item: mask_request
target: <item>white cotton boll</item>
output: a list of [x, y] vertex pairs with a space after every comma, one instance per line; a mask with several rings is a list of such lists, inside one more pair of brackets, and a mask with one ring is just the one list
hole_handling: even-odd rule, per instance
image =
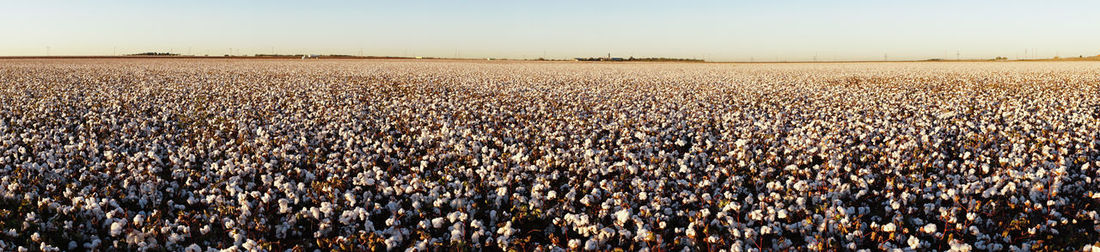
[[936, 232], [937, 228], [936, 224], [930, 223], [921, 228], [926, 233], [931, 234]]
[[915, 250], [920, 248], [921, 242], [919, 239], [914, 236], [910, 236], [908, 240], [907, 239], [907, 243], [910, 247], [910, 248]]
[[581, 241], [578, 239], [570, 239], [568, 243], [568, 247], [571, 249], [579, 249], [581, 245]]
[[888, 223], [882, 226], [882, 230], [885, 232], [892, 232], [896, 231], [896, 227], [894, 223], [890, 222], [892, 223]]
[[399, 238], [395, 237], [396, 236], [392, 236], [384, 240], [385, 245], [387, 246], [387, 250], [392, 250], [397, 247], [400, 241]]
[[350, 210], [344, 210], [340, 216], [339, 220], [342, 224], [346, 225], [350, 225], [351, 223], [356, 221], [358, 216], [354, 211]]
[[957, 241], [959, 240], [951, 239], [949, 242], [950, 247], [949, 251], [956, 252], [968, 252], [972, 250], [972, 247], [968, 244]]
[[133, 218], [133, 222], [135, 226], [141, 226], [143, 223], [144, 219], [144, 215], [140, 214], [136, 214]]
[[617, 225], [622, 225], [626, 223], [626, 221], [630, 220], [631, 213], [629, 209], [621, 209], [615, 213], [616, 221]]
[[112, 236], [117, 236], [121, 234], [123, 230], [123, 223], [116, 221], [111, 224], [109, 234]]
[[322, 215], [322, 213], [320, 209], [316, 207], [310, 207], [309, 210], [310, 216], [315, 219], [321, 219]]
[[246, 251], [258, 251], [260, 247], [259, 248], [259, 244], [255, 241], [251, 239], [247, 239], [242, 245], [242, 247], [246, 249]]
[[279, 213], [284, 214], [289, 213], [291, 210], [289, 206], [289, 200], [285, 198], [283, 198], [278, 200], [279, 209]]
[[417, 242], [413, 248], [410, 248], [406, 250], [406, 252], [421, 251], [429, 251], [428, 249], [428, 245], [430, 241], [431, 240], [424, 240]]
[[350, 192], [345, 192], [343, 196], [344, 196], [345, 201], [349, 202], [348, 203], [348, 205], [356, 205], [357, 200], [355, 195], [352, 192], [348, 191]]
[[634, 240], [643, 242], [652, 240], [651, 237], [653, 235], [652, 232], [647, 229], [643, 228], [640, 228], [635, 236]]
[[462, 213], [460, 212], [451, 212], [446, 216], [449, 223], [454, 223], [458, 221], [459, 221]]
[[442, 227], [444, 224], [444, 218], [440, 217], [436, 217], [438, 218], [433, 218], [431, 221], [433, 228], [442, 228]]
[[762, 220], [764, 216], [762, 211], [761, 209], [758, 209], [751, 211], [749, 214], [750, 219], [757, 221], [761, 221]]
[[586, 240], [584, 249], [588, 251], [593, 251], [597, 249], [598, 248], [598, 244], [596, 240], [593, 237], [593, 239]]
[[322, 202], [321, 205], [320, 211], [326, 216], [330, 216], [333, 214], [334, 208], [332, 207], [332, 203], [328, 202]]
[[506, 225], [502, 227], [497, 230], [497, 233], [502, 235], [502, 239], [498, 239], [501, 240], [507, 240], [507, 238], [513, 235], [517, 230], [513, 229], [512, 227], [512, 223], [513, 222], [509, 221], [504, 224]]
[[453, 227], [452, 225], [450, 232], [451, 236], [450, 238], [452, 242], [460, 242], [465, 240], [465, 232], [462, 224], [460, 223], [456, 223]]

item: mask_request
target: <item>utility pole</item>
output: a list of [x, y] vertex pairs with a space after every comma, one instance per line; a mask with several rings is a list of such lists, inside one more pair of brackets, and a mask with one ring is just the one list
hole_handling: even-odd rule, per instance
[[956, 55], [956, 59], [957, 61], [960, 60], [960, 50], [957, 50]]
[[888, 57], [887, 53], [884, 53], [884, 57], [883, 61], [888, 61]]

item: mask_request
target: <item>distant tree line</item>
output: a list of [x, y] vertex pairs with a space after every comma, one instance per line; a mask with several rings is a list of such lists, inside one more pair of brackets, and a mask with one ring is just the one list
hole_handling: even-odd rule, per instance
[[705, 62], [701, 59], [683, 58], [665, 58], [661, 57], [641, 58], [630, 57], [628, 58], [621, 58], [613, 57], [609, 58], [605, 57], [601, 57], [597, 58], [594, 57], [590, 58], [575, 58], [575, 60], [580, 61], [637, 61], [660, 62]]
[[139, 56], [179, 56], [179, 54], [172, 53], [166, 52], [146, 52], [142, 53], [132, 54], [130, 55]]

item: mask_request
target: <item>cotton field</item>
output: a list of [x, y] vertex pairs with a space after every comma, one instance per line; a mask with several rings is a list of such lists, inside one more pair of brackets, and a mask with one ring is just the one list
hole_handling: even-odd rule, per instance
[[449, 249], [540, 251], [682, 251], [866, 250], [939, 251], [1100, 250], [1100, 62], [745, 64], [308, 60], [134, 59], [13, 60], [0, 60], [0, 251], [142, 250], [205, 251], [224, 249], [243, 251], [383, 250], [418, 251]]

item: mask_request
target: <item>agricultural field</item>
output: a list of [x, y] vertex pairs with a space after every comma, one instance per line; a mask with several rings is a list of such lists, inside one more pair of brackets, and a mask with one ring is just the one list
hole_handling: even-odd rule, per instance
[[0, 61], [0, 250], [160, 250], [205, 251], [229, 248], [243, 251], [414, 250], [420, 251], [450, 249], [540, 251], [615, 250], [635, 251], [912, 250], [921, 251], [1096, 250], [1100, 241], [1100, 62], [847, 63], [757, 64], [368, 60], [97, 59], [4, 59]]

